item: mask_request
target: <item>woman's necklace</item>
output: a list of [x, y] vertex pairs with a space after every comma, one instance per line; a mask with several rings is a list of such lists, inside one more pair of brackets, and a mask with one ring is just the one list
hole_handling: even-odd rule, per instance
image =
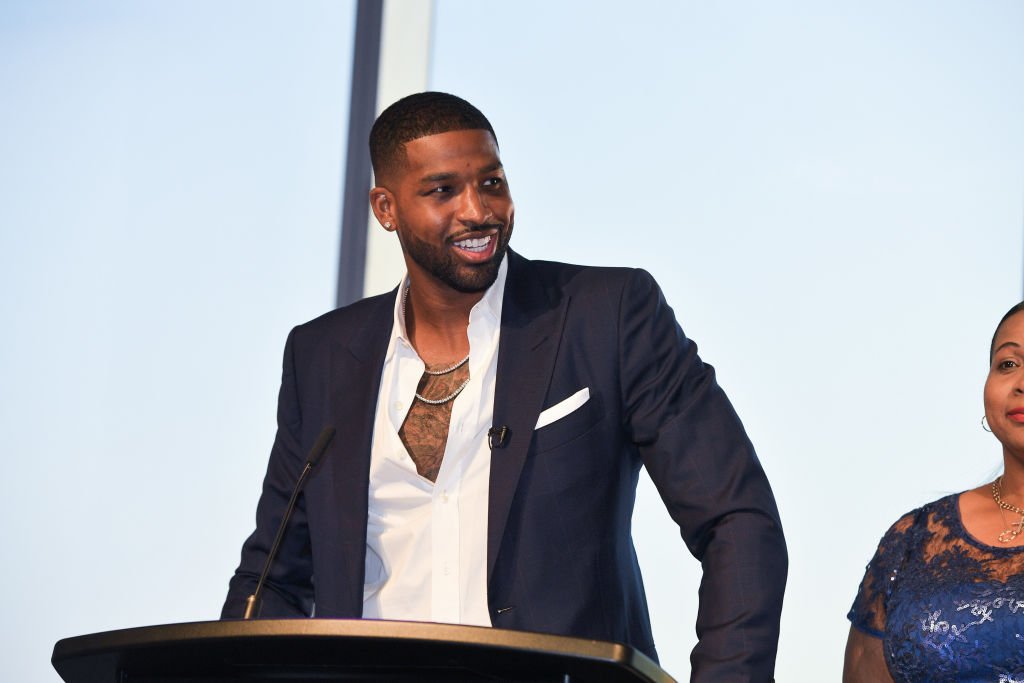
[[995, 502], [1000, 509], [1001, 513], [1004, 510], [1020, 515], [1020, 520], [1010, 526], [998, 535], [998, 540], [1003, 543], [1010, 543], [1020, 534], [1024, 531], [1024, 509], [1008, 503], [1001, 498], [1001, 483], [1002, 475], [992, 483], [992, 495]]

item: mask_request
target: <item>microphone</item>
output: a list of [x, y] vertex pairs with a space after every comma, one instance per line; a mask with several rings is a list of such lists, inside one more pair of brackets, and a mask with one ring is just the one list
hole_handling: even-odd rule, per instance
[[258, 610], [262, 589], [267, 576], [277, 553], [288, 523], [292, 514], [299, 494], [306, 479], [321, 458], [336, 432], [335, 428], [328, 426], [323, 429], [311, 449], [306, 460], [305, 465], [298, 479], [286, 508], [285, 512], [257, 583], [254, 593], [247, 598], [245, 610], [242, 619], [247, 620], [251, 619]]
[[487, 433], [489, 446], [492, 450], [498, 448], [505, 448], [510, 431], [508, 425], [500, 425], [502, 426], [490, 428]]

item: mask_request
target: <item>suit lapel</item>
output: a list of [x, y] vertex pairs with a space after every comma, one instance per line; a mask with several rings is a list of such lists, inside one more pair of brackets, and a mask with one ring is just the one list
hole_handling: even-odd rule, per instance
[[[510, 428], [505, 447], [492, 450], [488, 507], [487, 576], [491, 577], [521, 473], [553, 371], [569, 299], [553, 288], [546, 288], [538, 281], [536, 270], [529, 261], [510, 251], [508, 276], [503, 303], [495, 395], [493, 424]], [[364, 317], [364, 324], [347, 345], [339, 342], [330, 350], [330, 413], [340, 428], [331, 450], [340, 450], [326, 461], [331, 463], [334, 498], [339, 515], [341, 538], [353, 540], [346, 550], [335, 557], [344, 565], [342, 575], [349, 577], [348, 598], [357, 611], [361, 609], [366, 539], [369, 471], [373, 426], [383, 364], [393, 323], [394, 295], [380, 298]]]
[[487, 578], [491, 578], [522, 469], [527, 457], [537, 419], [550, 382], [564, 323], [569, 298], [556, 291], [545, 289], [538, 279], [535, 267], [527, 260], [510, 251], [508, 276], [503, 302], [494, 407], [493, 426], [508, 426], [509, 432], [505, 447], [492, 449], [490, 475], [487, 556]]
[[356, 614], [360, 614], [365, 570], [365, 555], [368, 509], [368, 487], [373, 428], [382, 369], [393, 324], [394, 295], [381, 297], [372, 303], [369, 312], [363, 317], [364, 323], [348, 343], [338, 342], [331, 349], [329, 386], [331, 391], [328, 409], [339, 428], [335, 442], [338, 452], [329, 460], [333, 465], [332, 485], [340, 532], [337, 542], [347, 547], [341, 548], [335, 558], [343, 565], [342, 576], [348, 577], [346, 596]]

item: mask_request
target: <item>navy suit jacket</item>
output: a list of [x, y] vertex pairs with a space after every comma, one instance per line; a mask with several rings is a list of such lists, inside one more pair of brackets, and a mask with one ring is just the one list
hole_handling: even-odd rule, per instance
[[[493, 626], [623, 642], [657, 658], [643, 585], [630, 531], [639, 468], [646, 467], [690, 551], [703, 565], [697, 628], [699, 642], [691, 655], [694, 681], [769, 681], [773, 671], [787, 564], [785, 544], [772, 491], [737, 415], [692, 341], [685, 337], [652, 277], [642, 270], [586, 267], [527, 260], [511, 252], [503, 303], [493, 424], [509, 426], [507, 444], [491, 453], [487, 550], [488, 602]], [[395, 290], [331, 312], [293, 330], [286, 345], [278, 412], [278, 428], [258, 509], [256, 530], [243, 546], [241, 564], [231, 581], [223, 617], [239, 617], [255, 584], [307, 451], [325, 425], [339, 431], [303, 492], [264, 592], [262, 617], [311, 616], [343, 618], [360, 618], [362, 607], [371, 439], [382, 366], [392, 327]], [[539, 413], [587, 387], [591, 399], [565, 417], [535, 431]]]

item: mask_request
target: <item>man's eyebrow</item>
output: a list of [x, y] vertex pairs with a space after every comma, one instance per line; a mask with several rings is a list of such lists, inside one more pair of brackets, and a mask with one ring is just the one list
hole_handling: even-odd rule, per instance
[[450, 173], [441, 173], [428, 175], [421, 178], [419, 182], [424, 183], [442, 182], [456, 178], [457, 174], [449, 172]]
[[[452, 172], [444, 172], [425, 176], [420, 179], [419, 183], [431, 183], [449, 181], [457, 178], [459, 174]], [[478, 173], [483, 174], [487, 174], [504, 168], [502, 162], [498, 161], [480, 169]]]

